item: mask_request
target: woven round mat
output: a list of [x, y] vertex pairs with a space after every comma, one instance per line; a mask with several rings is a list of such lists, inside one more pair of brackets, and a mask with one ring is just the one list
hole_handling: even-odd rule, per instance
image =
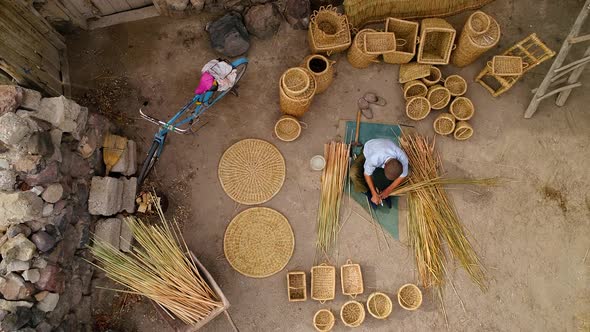
[[226, 230], [224, 238], [224, 251], [226, 259], [234, 269], [244, 275], [255, 278], [262, 278], [270, 276], [280, 271], [286, 266], [294, 251], [294, 237], [292, 229], [287, 219], [280, 213], [272, 209], [264, 207], [254, 207], [241, 212], [231, 221]]
[[286, 170], [285, 161], [279, 150], [273, 145], [263, 140], [255, 139], [245, 139], [236, 143], [226, 150], [222, 156], [219, 164], [218, 173], [219, 179], [224, 190], [230, 198], [241, 204], [250, 205], [260, 204], [268, 201], [278, 193], [284, 183]]

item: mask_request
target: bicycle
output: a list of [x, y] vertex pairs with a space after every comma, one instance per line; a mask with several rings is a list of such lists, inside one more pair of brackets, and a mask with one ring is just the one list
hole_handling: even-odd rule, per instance
[[[236, 78], [231, 87], [224, 91], [208, 91], [202, 94], [197, 94], [184, 106], [167, 122], [162, 121], [144, 113], [142, 108], [148, 105], [148, 102], [144, 102], [143, 107], [139, 108], [140, 117], [159, 126], [160, 130], [155, 134], [154, 139], [145, 159], [138, 177], [138, 186], [140, 186], [153, 168], [162, 153], [167, 134], [171, 132], [182, 134], [188, 134], [191, 130], [199, 121], [202, 114], [213, 105], [220, 100], [229, 92], [237, 93], [238, 82], [246, 71], [248, 62], [247, 58], [240, 58], [232, 62], [225, 60], [224, 61], [230, 64], [236, 71]], [[194, 105], [194, 109], [191, 113], [187, 113]], [[185, 129], [180, 127], [186, 125]]]

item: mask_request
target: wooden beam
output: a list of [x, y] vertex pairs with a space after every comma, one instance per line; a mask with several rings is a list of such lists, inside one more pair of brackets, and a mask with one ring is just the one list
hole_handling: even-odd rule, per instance
[[105, 27], [128, 22], [140, 20], [158, 16], [161, 14], [158, 11], [155, 6], [150, 6], [142, 8], [128, 11], [105, 16], [95, 20], [89, 20], [88, 25], [89, 29], [92, 30]]
[[61, 76], [63, 91], [63, 95], [68, 98], [71, 98], [71, 85], [70, 76], [69, 63], [67, 55], [67, 49], [63, 49], [60, 54], [61, 60]]

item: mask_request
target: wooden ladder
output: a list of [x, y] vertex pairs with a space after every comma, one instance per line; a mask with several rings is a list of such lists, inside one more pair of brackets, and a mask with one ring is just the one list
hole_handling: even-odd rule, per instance
[[[563, 65], [570, 50], [573, 45], [582, 42], [590, 40], [590, 34], [579, 36], [579, 33], [588, 16], [590, 9], [590, 0], [587, 0], [580, 12], [561, 48], [556, 58], [539, 87], [533, 90], [534, 95], [524, 115], [525, 118], [531, 118], [536, 111], [541, 101], [553, 95], [558, 94], [556, 101], [556, 105], [563, 106], [568, 98], [572, 90], [582, 85], [579, 81], [579, 79], [585, 67], [590, 61], [590, 45], [586, 50], [583, 58], [572, 62], [566, 65]], [[554, 89], [548, 92], [547, 90], [554, 85], [565, 84], [565, 85]]]

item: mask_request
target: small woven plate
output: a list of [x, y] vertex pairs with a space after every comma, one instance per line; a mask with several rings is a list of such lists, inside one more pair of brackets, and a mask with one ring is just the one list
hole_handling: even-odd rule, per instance
[[287, 219], [280, 213], [272, 209], [264, 207], [254, 207], [240, 212], [229, 224], [224, 235], [224, 253], [227, 260], [234, 269], [244, 275], [255, 278], [262, 278], [270, 276], [280, 271], [286, 266], [293, 254], [295, 242], [292, 229]]
[[227, 195], [235, 201], [242, 204], [249, 205], [261, 204], [268, 201], [279, 192], [284, 182], [286, 169], [284, 158], [278, 149], [272, 144], [263, 140], [257, 139], [245, 139], [236, 143], [226, 150], [221, 158], [218, 169], [218, 176], [221, 184]]

